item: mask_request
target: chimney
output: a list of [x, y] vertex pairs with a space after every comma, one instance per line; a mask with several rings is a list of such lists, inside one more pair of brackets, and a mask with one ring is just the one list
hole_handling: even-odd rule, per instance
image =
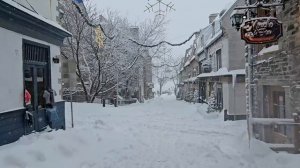
[[209, 24], [211, 24], [219, 14], [220, 13], [213, 13], [215, 14], [210, 14], [209, 17]]

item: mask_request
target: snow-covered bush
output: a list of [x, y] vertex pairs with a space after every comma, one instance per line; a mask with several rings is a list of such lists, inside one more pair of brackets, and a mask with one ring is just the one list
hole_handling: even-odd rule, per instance
[[207, 113], [216, 112], [218, 108], [218, 106], [215, 93], [216, 92], [212, 91], [211, 94], [208, 99], [208, 106]]

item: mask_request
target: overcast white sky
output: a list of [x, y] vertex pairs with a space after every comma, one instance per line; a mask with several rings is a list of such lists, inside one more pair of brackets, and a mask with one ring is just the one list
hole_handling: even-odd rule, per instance
[[[215, 13], [219, 13], [223, 9], [228, 7], [234, 0], [162, 0], [167, 3], [173, 2], [176, 10], [171, 12], [167, 14], [167, 18], [169, 22], [167, 29], [167, 40], [174, 43], [181, 42], [185, 40], [194, 32], [208, 25], [208, 18], [209, 14]], [[150, 18], [156, 16], [152, 13], [144, 12], [146, 8], [147, 3], [155, 3], [157, 0], [90, 0], [95, 3], [96, 3], [99, 10], [104, 10], [108, 9], [119, 11], [123, 16], [127, 17], [132, 24], [137, 24], [141, 22], [146, 18]], [[193, 43], [189, 42], [188, 44], [180, 47], [173, 47], [173, 55], [176, 57], [183, 57], [185, 53], [185, 50]], [[173, 87], [173, 85], [170, 81], [163, 89], [167, 89]], [[156, 81], [153, 82], [156, 84]]]
[[[200, 28], [205, 27], [208, 23], [208, 18], [209, 14], [219, 12], [235, 0], [162, 0], [167, 3], [172, 2], [175, 4], [174, 7], [177, 10], [171, 12], [167, 14], [167, 19], [169, 20], [169, 24], [167, 28], [167, 40], [174, 42], [182, 42], [195, 31], [199, 30]], [[157, 0], [90, 0], [95, 3], [96, 3], [99, 9], [102, 10], [108, 9], [120, 11], [120, 13], [128, 18], [133, 25], [140, 22], [144, 19], [154, 17], [153, 13], [144, 12], [147, 3], [153, 3]], [[192, 43], [187, 44], [189, 45], [173, 48], [173, 52], [175, 56], [183, 56], [186, 48]]]

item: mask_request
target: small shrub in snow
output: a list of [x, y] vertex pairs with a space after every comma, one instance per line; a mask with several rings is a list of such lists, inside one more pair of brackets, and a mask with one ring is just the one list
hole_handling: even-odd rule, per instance
[[207, 113], [209, 113], [216, 112], [218, 108], [217, 102], [216, 98], [215, 93], [216, 92], [212, 91], [210, 97], [208, 99], [208, 106]]

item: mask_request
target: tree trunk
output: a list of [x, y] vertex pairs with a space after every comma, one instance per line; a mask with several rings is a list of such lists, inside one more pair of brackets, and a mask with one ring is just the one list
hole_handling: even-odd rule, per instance
[[161, 96], [162, 94], [162, 84], [160, 84], [160, 92], [159, 92]]

